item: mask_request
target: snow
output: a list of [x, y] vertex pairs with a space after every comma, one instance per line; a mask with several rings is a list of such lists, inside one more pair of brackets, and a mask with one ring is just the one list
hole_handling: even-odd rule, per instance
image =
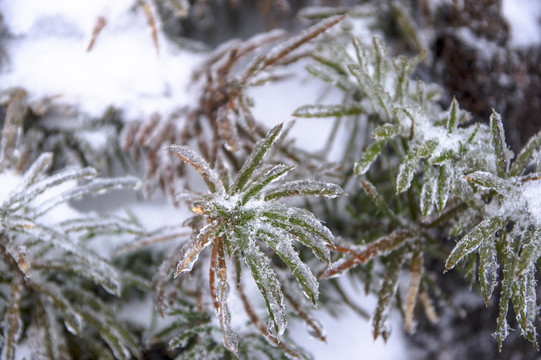
[[170, 153], [181, 159], [188, 164], [192, 165], [205, 180], [211, 192], [217, 192], [220, 194], [224, 194], [225, 190], [221, 180], [217, 173], [213, 170], [205, 159], [188, 146], [170, 145], [169, 150]]
[[57, 18], [60, 14], [64, 23], [68, 23], [75, 24], [83, 30], [88, 31], [89, 35], [94, 25], [93, 19], [101, 15], [107, 15], [113, 18], [119, 18], [135, 3], [131, 0], [116, 0], [115, 2], [99, 1], [84, 1], [73, 2], [62, 0], [50, 0], [46, 1], [38, 0], [29, 0], [11, 1], [5, 0], [0, 3], [6, 24], [14, 34], [18, 35], [26, 33], [33, 29], [38, 20], [48, 18]]
[[526, 205], [530, 214], [536, 222], [538, 226], [541, 226], [541, 180], [537, 180], [529, 181], [521, 187], [523, 197], [526, 201]]
[[7, 197], [14, 188], [22, 181], [22, 177], [12, 172], [13, 171], [3, 170], [0, 174], [0, 204], [2, 204]]
[[93, 150], [97, 152], [101, 151], [104, 152], [107, 147], [109, 137], [114, 135], [112, 129], [101, 129], [97, 131], [91, 131], [87, 130], [83, 131], [78, 131], [75, 135], [77, 138], [85, 142], [91, 146]]
[[486, 39], [476, 35], [472, 29], [465, 27], [461, 27], [457, 29], [456, 33], [464, 43], [473, 48], [477, 50], [477, 54], [483, 57], [483, 60], [489, 61], [499, 54], [497, 53], [501, 50], [499, 46], [495, 43]]
[[[160, 51], [158, 55], [152, 39], [151, 31], [141, 8], [134, 8], [135, 2], [131, 0], [105, 1], [82, 0], [78, 1], [52, 0], [47, 2], [36, 0], [20, 0], [16, 1], [0, 0], [0, 7], [6, 26], [13, 36], [4, 44], [9, 57], [7, 66], [0, 75], [0, 90], [21, 87], [32, 90], [32, 98], [61, 95], [59, 101], [71, 104], [79, 104], [80, 110], [92, 116], [101, 116], [110, 104], [122, 109], [127, 120], [150, 116], [153, 112], [169, 113], [192, 100], [186, 88], [193, 68], [199, 63], [201, 56], [179, 49], [162, 35], [158, 36]], [[86, 52], [96, 22], [99, 16], [105, 17], [107, 23], [97, 38], [93, 50]]]
[[506, 19], [510, 26], [510, 33], [511, 37], [510, 42], [513, 47], [524, 47], [541, 44], [541, 1], [537, 0], [502, 0], [502, 10], [504, 18]]
[[120, 319], [127, 320], [132, 324], [144, 328], [148, 328], [154, 325], [151, 323], [160, 320], [155, 318], [154, 308], [153, 305], [154, 299], [150, 298], [145, 298], [132, 301], [128, 303], [120, 309], [118, 315]]
[[[250, 94], [256, 100], [252, 111], [256, 119], [268, 126], [274, 126], [281, 122], [286, 122], [293, 119], [292, 114], [299, 106], [306, 104], [312, 104], [316, 101], [320, 102], [326, 87], [322, 82], [309, 75], [303, 67], [305, 64], [298, 63], [289, 69], [305, 76], [295, 76], [282, 81], [270, 83], [250, 89]], [[310, 118], [308, 119], [296, 119], [294, 125], [289, 133], [295, 140], [296, 145], [307, 151], [319, 151], [324, 148], [328, 135], [331, 131], [333, 123], [330, 119]], [[325, 94], [324, 102], [330, 104], [341, 102], [340, 92], [336, 91], [330, 94]], [[338, 154], [333, 157], [338, 158]]]
[[[327, 312], [321, 309], [313, 313], [314, 317], [319, 320], [325, 329], [327, 342], [324, 343], [311, 337], [307, 332], [302, 323], [292, 322], [288, 331], [293, 339], [311, 352], [316, 360], [357, 359], [372, 359], [385, 360], [404, 359], [408, 358], [405, 340], [401, 331], [401, 321], [397, 313], [392, 313], [390, 319], [392, 333], [387, 343], [380, 339], [374, 341], [369, 322], [361, 317], [348, 307], [342, 307], [337, 317], [332, 316]], [[361, 303], [362, 307], [371, 311], [375, 308], [377, 299], [373, 296], [367, 296], [359, 290], [355, 288], [342, 277], [340, 280], [346, 291], [352, 299], [361, 299], [354, 302]]]
[[[486, 205], [487, 214], [494, 216], [501, 216], [510, 217], [514, 221], [518, 222], [536, 224], [541, 227], [541, 179], [535, 178], [526, 181], [521, 185], [514, 187], [515, 183], [511, 183], [511, 188], [503, 191], [504, 199], [503, 204], [497, 201], [493, 201]], [[502, 182], [502, 186], [509, 186], [510, 183]]]

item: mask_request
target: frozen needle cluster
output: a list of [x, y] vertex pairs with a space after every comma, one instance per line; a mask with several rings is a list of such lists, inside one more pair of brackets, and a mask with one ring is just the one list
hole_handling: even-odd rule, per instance
[[192, 202], [192, 210], [200, 216], [204, 225], [193, 235], [193, 239], [185, 248], [183, 257], [178, 264], [176, 274], [191, 271], [200, 254], [207, 246], [212, 245], [212, 253], [210, 263], [210, 292], [218, 321], [223, 331], [225, 344], [234, 353], [238, 353], [236, 334], [232, 331], [228, 302], [229, 282], [227, 278], [226, 252], [239, 273], [241, 269], [238, 263], [241, 259], [247, 266], [265, 302], [269, 319], [269, 327], [260, 329], [272, 342], [279, 343], [286, 326], [286, 314], [281, 285], [271, 263], [268, 250], [272, 250], [288, 267], [297, 280], [303, 292], [315, 305], [319, 295], [317, 278], [301, 259], [294, 245], [298, 242], [311, 249], [316, 257], [330, 264], [330, 253], [328, 247], [333, 247], [333, 234], [313, 214], [303, 209], [280, 204], [277, 200], [289, 197], [304, 196], [322, 196], [332, 198], [344, 194], [338, 185], [309, 180], [282, 182], [277, 182], [295, 167], [281, 164], [270, 167], [262, 167], [262, 161], [278, 138], [282, 127], [282, 123], [274, 128], [261, 140], [256, 143], [252, 152], [240, 170], [234, 182], [227, 186], [205, 160], [188, 147], [172, 145], [169, 149], [171, 153], [195, 168], [207, 185], [209, 192]]

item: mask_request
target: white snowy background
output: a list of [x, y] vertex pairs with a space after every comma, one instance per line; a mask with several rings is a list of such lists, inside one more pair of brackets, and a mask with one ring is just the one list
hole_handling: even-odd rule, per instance
[[[159, 32], [159, 54], [156, 50], [142, 9], [134, 9], [135, 0], [0, 0], [0, 12], [10, 36], [2, 40], [8, 59], [0, 71], [0, 91], [20, 87], [30, 91], [30, 98], [36, 100], [46, 97], [54, 97], [57, 103], [76, 104], [82, 113], [98, 117], [111, 105], [122, 110], [126, 120], [145, 119], [155, 112], [164, 115], [195, 100], [188, 86], [191, 72], [205, 56], [180, 49]], [[334, 318], [321, 309], [317, 313], [328, 334], [327, 344], [309, 338], [302, 324], [291, 324], [292, 337], [312, 352], [317, 360], [357, 358], [387, 360], [404, 358], [406, 350], [398, 316], [393, 319], [393, 333], [386, 345], [382, 340], [373, 342], [369, 323], [347, 309], [339, 318]], [[278, 92], [271, 84], [254, 91], [256, 118], [270, 125], [289, 120], [294, 109], [303, 104], [313, 103], [319, 94], [318, 83], [302, 75], [287, 86], [281, 86]], [[511, 47], [523, 47], [541, 43], [541, 0], [503, 0], [503, 11], [511, 30]], [[293, 132], [298, 138], [298, 144], [309, 150], [320, 150], [331, 124], [325, 120], [298, 120]], [[164, 209], [162, 204], [134, 204], [133, 212], [147, 214], [141, 218], [152, 219], [148, 225], [154, 228], [160, 225]], [[374, 308], [376, 300], [349, 286], [353, 300], [370, 311]], [[107, 22], [91, 51], [86, 51], [99, 16], [104, 17]], [[15, 175], [5, 174], [1, 177], [0, 201], [18, 180]], [[525, 196], [535, 201], [541, 191], [537, 188], [525, 191]], [[167, 207], [169, 213], [178, 211]]]

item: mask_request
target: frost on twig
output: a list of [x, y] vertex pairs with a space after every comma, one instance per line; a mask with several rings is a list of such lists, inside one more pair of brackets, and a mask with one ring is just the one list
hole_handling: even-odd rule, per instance
[[537, 316], [535, 282], [531, 280], [541, 254], [539, 235], [539, 169], [540, 135], [536, 134], [516, 156], [508, 147], [501, 117], [495, 110], [490, 117], [490, 124], [469, 124], [470, 116], [454, 97], [448, 108], [441, 108], [436, 86], [410, 81], [411, 74], [426, 55], [424, 51], [409, 59], [402, 56], [393, 58], [388, 55], [382, 40], [373, 37], [372, 42], [354, 38], [351, 44], [323, 46], [313, 57], [314, 61], [308, 68], [310, 73], [344, 93], [343, 104], [301, 106], [293, 114], [302, 118], [334, 117], [338, 127], [350, 122], [369, 130], [372, 139], [367, 139], [353, 132], [343, 152], [346, 160], [353, 149], [362, 149], [356, 163], [351, 164], [354, 174], [360, 177], [358, 183], [347, 188], [348, 194], [365, 193], [368, 202], [350, 202], [348, 211], [350, 221], [332, 218], [351, 230], [347, 235], [354, 244], [343, 242], [329, 249], [339, 256], [334, 267], [323, 273], [322, 278], [334, 277], [356, 268], [362, 273], [368, 289], [372, 288], [374, 262], [380, 258], [385, 270], [382, 279], [373, 325], [374, 336], [388, 336], [385, 321], [398, 285], [397, 279], [404, 262], [409, 263], [410, 282], [405, 303], [405, 326], [408, 331], [414, 330], [413, 310], [419, 299], [424, 305], [431, 320], [436, 318], [425, 290], [426, 274], [424, 260], [432, 246], [449, 233], [459, 239], [450, 252], [436, 245], [447, 257], [445, 264], [446, 272], [467, 262], [467, 271], [472, 281], [477, 277], [486, 304], [501, 284], [496, 337], [501, 346], [508, 333], [507, 315], [509, 301], [513, 304], [522, 335], [533, 343], [537, 342], [533, 319]]
[[[286, 165], [277, 165], [267, 171], [259, 171], [264, 159], [278, 139], [282, 128], [282, 123], [269, 131], [266, 136], [255, 144], [253, 150], [239, 171], [234, 181], [227, 188], [217, 175], [201, 157], [185, 146], [171, 145], [170, 152], [196, 169], [208, 186], [209, 192], [193, 202], [192, 209], [205, 223], [194, 231], [193, 240], [184, 247], [183, 255], [178, 263], [176, 274], [192, 271], [194, 265], [205, 248], [213, 243], [209, 275], [210, 281], [210, 293], [218, 320], [223, 333], [225, 346], [233, 353], [238, 353], [236, 336], [231, 327], [228, 299], [229, 283], [227, 272], [225, 248], [233, 264], [245, 263], [265, 301], [269, 322], [267, 329], [258, 329], [274, 343], [278, 344], [287, 324], [284, 297], [277, 274], [268, 252], [270, 248], [289, 269], [306, 297], [316, 304], [319, 294], [318, 283], [309, 266], [302, 261], [294, 243], [298, 242], [312, 249], [319, 259], [330, 262], [328, 246], [332, 246], [333, 235], [313, 214], [305, 210], [276, 203], [278, 199], [299, 196], [316, 196], [335, 197], [343, 194], [343, 190], [337, 185], [311, 181], [283, 181], [271, 188], [269, 184], [277, 184], [283, 176], [294, 168]], [[237, 271], [242, 268], [238, 264]]]
[[[70, 357], [66, 344], [70, 341], [62, 327], [73, 335], [82, 336], [84, 329], [95, 328], [108, 346], [103, 348], [103, 354], [121, 359], [126, 359], [139, 355], [139, 348], [134, 338], [114, 316], [109, 304], [101, 300], [98, 294], [90, 290], [88, 284], [99, 286], [112, 295], [120, 296], [122, 289], [122, 274], [105, 259], [78, 241], [78, 236], [95, 237], [111, 234], [144, 234], [144, 229], [127, 219], [103, 216], [73, 216], [67, 204], [71, 200], [116, 189], [135, 189], [139, 187], [139, 180], [133, 178], [99, 179], [95, 170], [91, 168], [68, 168], [51, 175], [46, 174], [52, 163], [52, 154], [47, 153], [41, 155], [30, 167], [0, 205], [0, 263], [3, 269], [2, 282], [10, 284], [9, 293], [1, 295], [9, 299], [8, 310], [4, 315], [2, 358], [11, 359], [21, 340], [22, 326], [29, 326], [36, 335], [34, 339], [44, 358], [53, 359]], [[33, 303], [34, 315], [31, 319], [24, 317], [20, 307], [22, 297]], [[4, 170], [0, 177], [6, 177], [11, 170]], [[63, 217], [54, 221], [55, 215]]]
[[[195, 104], [165, 118], [156, 115], [143, 122], [133, 122], [124, 129], [123, 142], [124, 149], [132, 151], [137, 157], [143, 156], [146, 164], [145, 191], [149, 194], [158, 187], [173, 198], [175, 180], [184, 174], [178, 170], [178, 165], [162, 150], [172, 144], [195, 147], [211, 166], [215, 167], [221, 162], [237, 171], [240, 167], [244, 158], [258, 139], [264, 137], [267, 131], [264, 126], [257, 122], [252, 112], [253, 100], [249, 93], [251, 88], [269, 81], [278, 81], [281, 76], [274, 76], [275, 72], [308, 55], [314, 50], [313, 40], [343, 20], [345, 16], [339, 16], [319, 23], [288, 39], [284, 31], [276, 30], [254, 36], [244, 41], [231, 41], [223, 44], [207, 56], [206, 60], [193, 73], [193, 86], [198, 92]], [[291, 150], [289, 156], [297, 156]]]

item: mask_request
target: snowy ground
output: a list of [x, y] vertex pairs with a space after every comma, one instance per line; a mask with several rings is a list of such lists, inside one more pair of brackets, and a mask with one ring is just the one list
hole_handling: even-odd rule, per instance
[[[31, 91], [30, 96], [35, 99], [58, 96], [56, 101], [79, 105], [79, 109], [91, 116], [100, 116], [109, 105], [122, 109], [127, 120], [145, 118], [155, 112], [166, 114], [176, 108], [189, 103], [192, 98], [187, 86], [191, 71], [203, 57], [179, 49], [162, 35], [158, 34], [159, 54], [142, 9], [133, 9], [134, 0], [47, 0], [0, 0], [0, 11], [5, 25], [13, 36], [3, 41], [9, 62], [0, 70], [0, 90], [21, 87]], [[393, 336], [386, 345], [380, 340], [373, 342], [368, 322], [347, 310], [336, 320], [320, 310], [320, 320], [326, 327], [328, 334], [328, 344], [323, 344], [309, 338], [301, 325], [293, 325], [294, 338], [314, 353], [317, 360], [357, 358], [376, 359], [402, 359], [406, 350], [399, 323], [395, 320]], [[319, 89], [311, 84], [301, 83], [300, 87], [287, 86], [276, 92], [271, 85], [254, 90], [257, 117], [269, 125], [290, 120], [292, 111], [298, 106], [315, 102]], [[541, 0], [503, 0], [504, 15], [511, 26], [512, 45], [518, 47], [541, 42]], [[331, 125], [327, 120], [312, 119], [298, 122], [292, 133], [298, 137], [298, 144], [311, 151], [321, 149]], [[107, 22], [91, 51], [87, 51], [95, 27], [100, 16], [105, 18]], [[356, 293], [355, 298], [368, 309], [373, 309], [375, 300]]]
[[[113, 105], [123, 110], [127, 119], [144, 118], [155, 112], [166, 113], [177, 107], [187, 104], [190, 100], [186, 87], [192, 70], [202, 57], [179, 49], [158, 33], [159, 54], [154, 43], [144, 13], [141, 9], [131, 10], [135, 2], [131, 0], [103, 1], [80, 1], [0, 0], [0, 8], [6, 25], [14, 37], [6, 42], [6, 51], [10, 59], [0, 75], [0, 89], [19, 87], [32, 90], [31, 95], [36, 98], [54, 96], [59, 96], [58, 101], [70, 104], [79, 104], [81, 110], [92, 116], [101, 116], [109, 105]], [[96, 24], [100, 16], [106, 19], [106, 24], [98, 36], [92, 50], [87, 51]]]
[[[293, 323], [290, 330], [293, 334], [292, 338], [315, 355], [315, 360], [359, 359], [376, 360], [395, 360], [408, 358], [406, 345], [402, 328], [402, 322], [399, 314], [395, 311], [391, 316], [391, 324], [392, 333], [387, 343], [380, 338], [374, 342], [370, 323], [363, 319], [351, 309], [345, 308], [338, 318], [332, 317], [327, 311], [319, 310], [313, 313], [324, 327], [327, 333], [327, 343], [324, 343], [309, 336], [303, 324]], [[363, 308], [371, 312], [375, 308], [377, 299], [373, 296], [366, 296], [360, 289], [355, 290], [353, 285], [342, 282], [351, 298], [358, 304], [362, 304]]]

